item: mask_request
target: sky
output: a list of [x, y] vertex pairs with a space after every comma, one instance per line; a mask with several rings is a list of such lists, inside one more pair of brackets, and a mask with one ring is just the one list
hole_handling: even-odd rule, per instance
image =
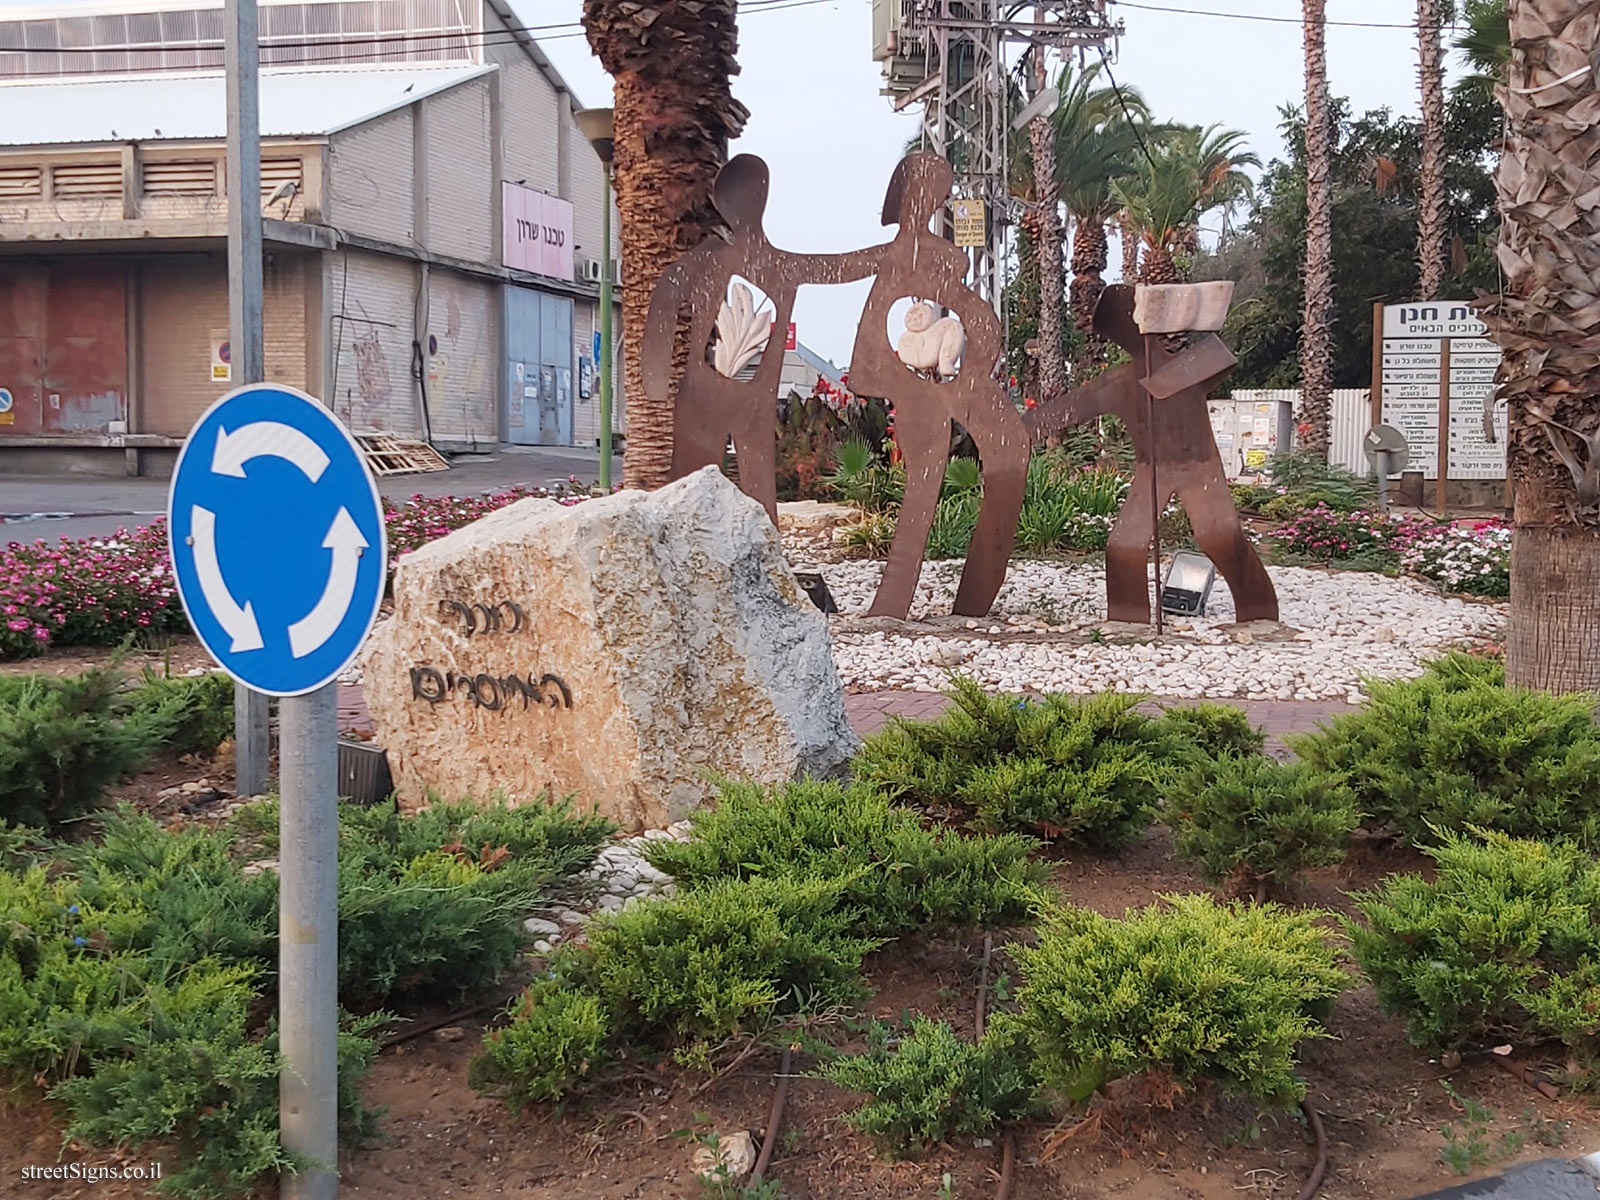
[[[826, 0], [822, 3], [746, 13], [740, 18], [740, 73], [732, 87], [752, 113], [745, 132], [732, 149], [765, 157], [773, 175], [766, 230], [774, 243], [797, 252], [828, 252], [869, 245], [885, 237], [879, 221], [884, 184], [919, 121], [912, 113], [896, 114], [881, 89], [881, 70], [871, 57], [871, 0]], [[1112, 12], [1127, 23], [1111, 66], [1119, 85], [1140, 89], [1158, 117], [1242, 129], [1264, 163], [1281, 153], [1279, 106], [1303, 96], [1303, 59], [1298, 0], [1148, 0], [1150, 5], [1282, 17], [1282, 23], [1152, 11], [1115, 4]], [[1350, 97], [1356, 112], [1386, 105], [1398, 113], [1417, 112], [1416, 31], [1402, 28], [1331, 28], [1327, 32], [1332, 92]], [[846, 361], [866, 289], [859, 287], [802, 291], [794, 314], [799, 339], [842, 366]], [[543, 39], [545, 51], [585, 105], [604, 105], [610, 100], [610, 80], [579, 35]], [[1396, 0], [1328, 0], [1328, 21], [1403, 23], [1414, 8]], [[528, 25], [579, 21], [582, 0], [513, 0]]]

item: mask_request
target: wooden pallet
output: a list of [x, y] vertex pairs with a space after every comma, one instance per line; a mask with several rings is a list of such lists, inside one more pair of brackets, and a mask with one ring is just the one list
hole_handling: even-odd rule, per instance
[[381, 434], [359, 435], [355, 436], [373, 474], [380, 477], [405, 474], [438, 472], [449, 469], [449, 462], [428, 443], [417, 439]]

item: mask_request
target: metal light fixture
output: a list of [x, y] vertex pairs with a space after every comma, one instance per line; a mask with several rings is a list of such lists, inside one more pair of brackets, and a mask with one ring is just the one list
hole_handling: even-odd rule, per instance
[[588, 108], [573, 113], [574, 119], [585, 138], [593, 145], [602, 161], [608, 164], [612, 161], [614, 144], [613, 108]]
[[598, 368], [600, 377], [599, 446], [599, 464], [598, 483], [603, 494], [610, 492], [613, 449], [612, 414], [613, 383], [612, 376], [613, 283], [611, 265], [611, 180], [614, 145], [613, 109], [609, 108], [591, 108], [575, 112], [574, 118], [580, 130], [596, 151], [603, 164], [601, 279], [600, 290], [601, 353]]
[[1216, 567], [1204, 554], [1188, 551], [1179, 551], [1173, 555], [1164, 578], [1161, 593], [1161, 608], [1166, 612], [1184, 615], [1203, 615], [1216, 577]]

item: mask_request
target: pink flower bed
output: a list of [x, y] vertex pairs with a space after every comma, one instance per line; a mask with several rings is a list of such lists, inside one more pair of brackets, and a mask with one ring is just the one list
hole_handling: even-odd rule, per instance
[[187, 626], [169, 565], [165, 522], [158, 520], [150, 525], [102, 539], [61, 539], [54, 544], [41, 540], [30, 544], [12, 543], [0, 554], [0, 657], [13, 658], [41, 651], [49, 645], [111, 645], [146, 632], [173, 632]]
[[[188, 625], [173, 581], [164, 519], [105, 538], [11, 543], [0, 552], [0, 660], [40, 653], [50, 646], [116, 645], [132, 637], [187, 631]], [[570, 479], [573, 490], [553, 495], [544, 489], [519, 487], [483, 496], [414, 497], [403, 503], [383, 502], [391, 562], [423, 545], [517, 500], [548, 495], [567, 506], [590, 498]]]

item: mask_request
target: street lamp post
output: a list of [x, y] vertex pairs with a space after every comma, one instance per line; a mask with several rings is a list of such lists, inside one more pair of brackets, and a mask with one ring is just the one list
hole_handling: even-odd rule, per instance
[[613, 282], [611, 266], [611, 178], [614, 141], [612, 108], [585, 109], [575, 114], [579, 128], [594, 147], [603, 164], [601, 281], [600, 286], [600, 323], [601, 349], [598, 367], [600, 379], [599, 447], [599, 483], [602, 490], [609, 493], [612, 481], [612, 374]]

